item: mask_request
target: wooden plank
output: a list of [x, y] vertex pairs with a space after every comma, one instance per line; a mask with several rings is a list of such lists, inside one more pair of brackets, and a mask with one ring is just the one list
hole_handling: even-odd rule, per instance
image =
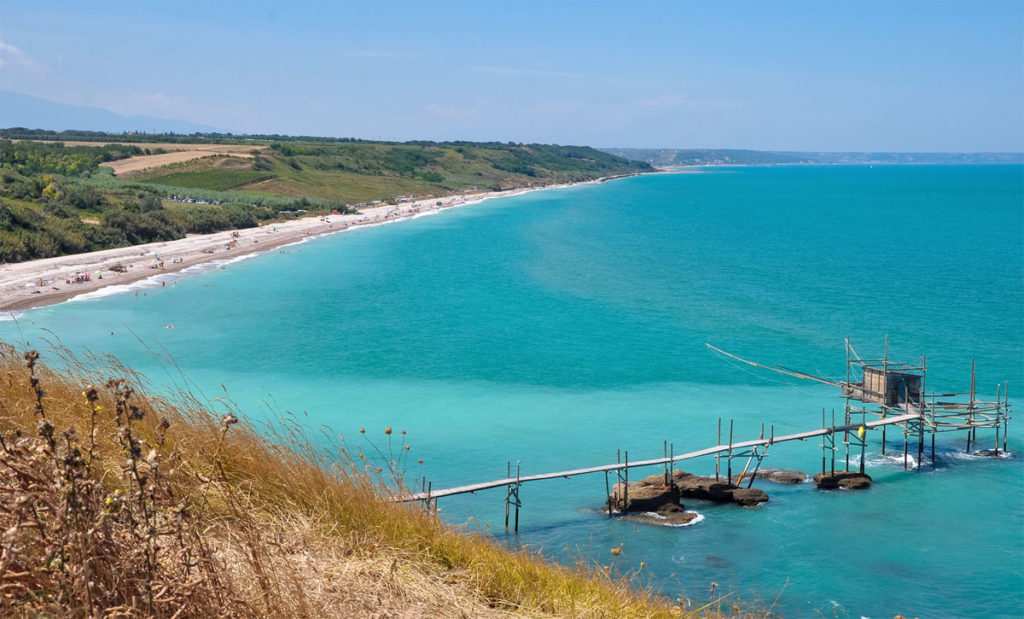
[[[426, 492], [398, 496], [394, 499], [399, 502], [407, 502], [423, 500], [432, 499], [480, 491], [515, 484], [515, 477]], [[814, 437], [848, 431], [856, 431], [862, 425], [861, 423], [815, 429], [811, 431], [765, 439], [759, 439], [732, 444], [732, 450], [798, 440], [802, 441]], [[520, 477], [519, 483], [560, 478], [568, 479], [574, 476], [613, 471], [626, 468], [623, 463], [610, 464]], [[730, 445], [719, 445], [675, 456], [630, 462], [628, 468], [637, 468], [687, 460], [729, 451]], [[865, 422], [863, 425], [869, 429], [887, 425], [893, 425], [921, 419], [919, 414], [907, 414]]]

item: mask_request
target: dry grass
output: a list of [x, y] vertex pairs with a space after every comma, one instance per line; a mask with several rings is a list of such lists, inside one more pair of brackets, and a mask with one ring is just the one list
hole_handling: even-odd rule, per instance
[[[171, 402], [145, 394], [139, 377], [110, 359], [89, 359], [88, 367], [60, 351], [60, 374], [0, 343], [0, 530], [5, 530], [0, 568], [0, 615], [251, 616], [605, 616], [628, 617], [681, 616], [680, 608], [611, 574], [611, 567], [577, 565], [575, 570], [552, 565], [532, 553], [507, 551], [484, 537], [452, 529], [423, 507], [397, 504], [384, 497], [374, 468], [369, 475], [361, 454], [351, 459], [341, 445], [329, 450], [314, 445], [305, 428], [287, 416], [276, 431], [239, 423], [231, 404], [219, 400], [203, 402], [186, 391]], [[725, 599], [710, 610], [730, 609]], [[225, 407], [219, 415], [210, 406]]]

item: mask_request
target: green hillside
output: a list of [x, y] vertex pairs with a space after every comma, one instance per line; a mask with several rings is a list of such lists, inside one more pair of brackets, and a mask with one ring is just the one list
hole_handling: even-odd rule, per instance
[[[633, 162], [587, 147], [506, 143], [383, 143], [337, 140], [311, 141], [283, 140], [253, 145], [265, 147], [253, 157], [223, 155], [187, 161], [117, 178], [100, 163], [149, 154], [135, 145], [66, 146], [62, 143], [0, 140], [0, 262], [13, 262], [181, 238], [188, 234], [251, 227], [280, 218], [280, 211], [304, 209], [312, 214], [351, 210], [368, 201], [396, 203], [400, 196], [439, 197], [455, 193], [532, 187], [652, 171], [650, 164]], [[119, 137], [89, 133], [89, 138], [115, 140]], [[0, 136], [21, 135], [15, 130], [0, 130]]]
[[[350, 203], [357, 203], [375, 200], [392, 201], [403, 195], [441, 196], [464, 190], [497, 190], [591, 180], [603, 177], [651, 171], [649, 164], [631, 162], [591, 148], [537, 144], [421, 143], [394, 144], [357, 142], [344, 143], [273, 142], [244, 169], [224, 169], [225, 158], [212, 158], [159, 168], [131, 177], [134, 182], [168, 185], [182, 188], [231, 189], [291, 197], [318, 198]], [[242, 160], [236, 158], [234, 168]]]

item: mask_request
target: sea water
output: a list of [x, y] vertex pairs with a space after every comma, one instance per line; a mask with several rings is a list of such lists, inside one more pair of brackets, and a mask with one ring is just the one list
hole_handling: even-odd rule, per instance
[[[401, 453], [410, 484], [438, 488], [505, 477], [509, 463], [524, 475], [613, 463], [620, 449], [633, 461], [661, 456], [666, 441], [677, 454], [715, 445], [720, 417], [740, 441], [758, 437], [763, 424], [777, 435], [814, 429], [843, 404], [835, 388], [752, 368], [715, 353], [705, 343], [766, 364], [780, 364], [832, 380], [845, 378], [845, 337], [863, 357], [888, 357], [911, 363], [926, 355], [929, 390], [966, 391], [974, 358], [979, 396], [994, 400], [997, 386], [1008, 380], [1011, 404], [1020, 407], [1024, 376], [1024, 168], [1017, 166], [736, 167], [640, 177], [499, 199], [398, 224], [347, 231], [224, 265], [115, 294], [28, 311], [0, 324], [0, 338], [39, 347], [55, 336], [75, 352], [111, 353], [164, 389], [184, 382], [212, 398], [228, 393], [254, 420], [292, 412], [319, 434], [321, 425], [355, 449]], [[1020, 616], [1024, 601], [1024, 422], [1010, 422], [1009, 457], [996, 460], [965, 455], [965, 433], [938, 435], [936, 464], [904, 471], [900, 433], [890, 430], [888, 455], [880, 454], [880, 430], [869, 433], [866, 470], [875, 480], [870, 490], [828, 492], [756, 481], [772, 499], [756, 509], [687, 501], [703, 517], [690, 527], [661, 527], [608, 518], [605, 512], [603, 474], [525, 484], [518, 535], [504, 529], [505, 488], [439, 500], [444, 518], [567, 563], [611, 564], [672, 597], [686, 597], [693, 608], [724, 594], [797, 616]], [[773, 445], [764, 466], [820, 471], [820, 439]], [[714, 474], [715, 460], [707, 457], [680, 465], [694, 474]], [[994, 433], [979, 432], [979, 447], [992, 447]], [[658, 466], [630, 478], [661, 472]]]

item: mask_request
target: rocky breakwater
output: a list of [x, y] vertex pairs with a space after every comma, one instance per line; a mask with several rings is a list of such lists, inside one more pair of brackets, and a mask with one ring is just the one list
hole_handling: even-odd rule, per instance
[[836, 471], [833, 473], [821, 473], [815, 474], [813, 478], [816, 488], [825, 490], [842, 488], [845, 489], [865, 489], [870, 487], [872, 479], [869, 475], [853, 471]]
[[651, 523], [676, 526], [690, 523], [700, 516], [696, 513], [685, 509], [680, 500], [687, 498], [723, 503], [731, 502], [743, 506], [753, 507], [767, 501], [769, 496], [761, 490], [754, 488], [740, 488], [712, 478], [700, 477], [678, 470], [673, 472], [666, 484], [666, 477], [662, 472], [628, 484], [616, 483], [608, 500], [609, 506], [630, 518]]

